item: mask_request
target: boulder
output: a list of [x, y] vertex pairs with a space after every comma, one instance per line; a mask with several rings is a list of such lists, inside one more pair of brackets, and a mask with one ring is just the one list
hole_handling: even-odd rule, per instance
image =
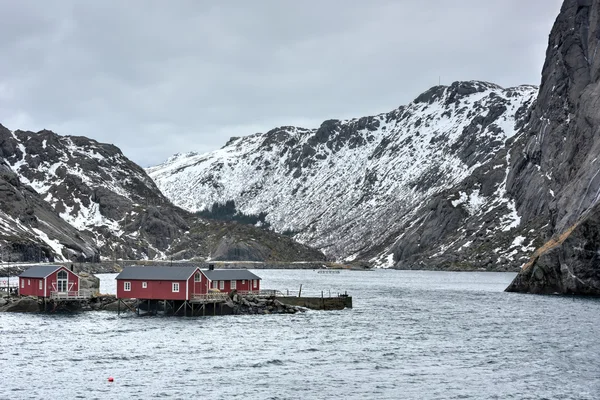
[[40, 307], [37, 300], [33, 298], [29, 297], [25, 297], [17, 300], [11, 303], [5, 307], [4, 311], [9, 312], [40, 312]]
[[[108, 303], [103, 305], [101, 309], [105, 310], [106, 311], [117, 311], [119, 310], [119, 306], [118, 301], [113, 301], [115, 302]], [[122, 310], [127, 310], [127, 308], [123, 305], [121, 305], [120, 308]]]
[[79, 274], [80, 278], [80, 289], [92, 289], [99, 290], [100, 284], [100, 279], [93, 275], [83, 272]]

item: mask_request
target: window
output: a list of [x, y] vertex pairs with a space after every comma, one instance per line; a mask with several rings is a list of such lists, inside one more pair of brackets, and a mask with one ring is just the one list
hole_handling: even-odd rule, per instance
[[212, 287], [213, 289], [217, 289], [218, 287], [218, 281], [213, 281], [212, 283]]
[[220, 290], [224, 290], [225, 286], [225, 281], [219, 281], [220, 285]]
[[131, 282], [124, 282], [124, 291], [131, 291]]
[[142, 282], [142, 288], [145, 289], [147, 288], [147, 282]]
[[233, 280], [232, 282], [231, 280], [231, 290], [236, 289], [236, 285], [237, 281]]
[[194, 277], [194, 282], [201, 282], [201, 274], [198, 272], [197, 271]]
[[21, 288], [24, 288], [25, 282], [24, 280], [21, 280]]
[[27, 285], [30, 286], [30, 279], [27, 280]]
[[244, 280], [242, 280], [242, 284], [245, 284], [247, 282]]
[[253, 280], [253, 288], [257, 288], [258, 284], [258, 280]]
[[39, 290], [42, 290], [43, 288], [43, 284], [42, 280], [39, 280]]
[[173, 282], [172, 285], [172, 292], [179, 292], [179, 283], [177, 282]]

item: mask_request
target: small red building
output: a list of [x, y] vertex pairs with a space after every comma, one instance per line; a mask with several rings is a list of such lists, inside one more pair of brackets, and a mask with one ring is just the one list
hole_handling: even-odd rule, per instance
[[197, 267], [165, 266], [151, 266], [145, 267], [131, 266], [126, 268], [116, 277], [117, 283], [117, 299], [131, 298], [149, 300], [191, 300], [196, 295], [208, 294], [211, 289], [216, 289], [221, 292], [229, 292], [235, 289], [239, 291], [260, 291], [260, 278], [248, 270], [201, 270]]
[[241, 269], [220, 269], [216, 270], [211, 268], [211, 269], [202, 271], [202, 272], [209, 282], [209, 287], [212, 289], [218, 289], [219, 291], [228, 293], [234, 290], [241, 292], [255, 292], [260, 291], [260, 284], [261, 278], [247, 270]]
[[202, 276], [198, 267], [185, 267], [153, 266], [143, 267], [132, 266], [124, 268], [122, 272], [116, 277], [117, 283], [117, 298], [131, 298], [151, 300], [187, 300], [191, 299], [193, 293], [200, 293], [202, 284], [201, 279]]
[[80, 277], [69, 269], [63, 266], [35, 266], [23, 272], [19, 277], [19, 294], [26, 296], [35, 296], [49, 298], [54, 294], [68, 296], [69, 293], [79, 293]]

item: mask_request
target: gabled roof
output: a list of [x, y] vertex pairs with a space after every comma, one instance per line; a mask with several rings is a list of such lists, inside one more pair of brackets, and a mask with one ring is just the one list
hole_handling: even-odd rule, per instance
[[161, 280], [176, 281], [186, 280], [199, 268], [192, 266], [182, 267], [180, 266], [127, 266], [123, 270], [115, 279], [120, 280]]
[[202, 270], [202, 272], [208, 279], [212, 281], [219, 280], [229, 281], [236, 280], [251, 280], [255, 279], [260, 280], [261, 278], [249, 271], [244, 269], [221, 269], [217, 270]]
[[19, 275], [19, 277], [26, 278], [44, 278], [63, 267], [64, 266], [58, 265], [46, 265], [44, 266], [38, 266], [32, 267], [28, 269]]

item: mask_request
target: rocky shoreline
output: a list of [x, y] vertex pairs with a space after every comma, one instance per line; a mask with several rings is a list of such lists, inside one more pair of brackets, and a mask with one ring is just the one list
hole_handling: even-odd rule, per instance
[[[30, 296], [6, 295], [0, 298], [0, 312], [32, 313], [47, 312], [74, 312], [95, 311], [130, 312], [136, 307], [137, 301], [133, 299], [122, 300], [121, 306], [115, 295], [97, 294], [87, 300], [73, 302], [55, 301], [50, 299], [45, 301], [36, 297]], [[307, 311], [302, 307], [285, 304], [273, 297], [269, 298], [262, 298], [251, 295], [242, 296], [233, 291], [223, 304], [229, 308], [228, 314], [242, 315], [261, 314], [292, 314]]]

